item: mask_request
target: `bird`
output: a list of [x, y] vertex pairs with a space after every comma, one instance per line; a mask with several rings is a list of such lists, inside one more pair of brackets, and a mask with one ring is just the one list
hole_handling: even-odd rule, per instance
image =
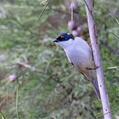
[[59, 46], [63, 49], [65, 53], [67, 58], [68, 58], [69, 63], [71, 63], [80, 73], [84, 75], [85, 79], [86, 79], [91, 82], [94, 88], [97, 98], [100, 99], [100, 95], [99, 90], [97, 79], [96, 72], [96, 68], [99, 68], [97, 67], [96, 67], [93, 59], [93, 55], [92, 50], [89, 44], [81, 37], [74, 37], [72, 34], [68, 33], [63, 32], [65, 33], [60, 33], [58, 37], [54, 40], [55, 44]]

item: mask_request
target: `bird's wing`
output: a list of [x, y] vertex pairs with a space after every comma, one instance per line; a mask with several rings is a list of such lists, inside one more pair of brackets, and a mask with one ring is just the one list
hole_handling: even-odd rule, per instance
[[70, 63], [72, 64], [72, 62], [69, 57], [66, 50], [64, 49], [66, 55], [69, 62]]
[[90, 50], [91, 50], [91, 49], [88, 43], [81, 37], [75, 37], [75, 43], [79, 44], [81, 47], [85, 49], [86, 48]]
[[84, 52], [84, 53], [88, 53], [86, 54], [90, 56], [88, 58], [89, 60], [89, 68], [94, 68], [95, 66], [95, 64], [93, 58], [93, 53], [91, 48], [89, 44], [84, 40], [83, 39], [82, 37], [77, 37], [75, 38], [76, 42], [75, 44], [78, 44], [80, 46], [78, 47], [80, 51], [81, 48]]

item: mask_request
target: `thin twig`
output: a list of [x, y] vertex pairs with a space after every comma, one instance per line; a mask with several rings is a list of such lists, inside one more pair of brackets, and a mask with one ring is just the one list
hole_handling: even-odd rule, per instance
[[18, 104], [19, 92], [19, 84], [17, 84], [16, 95], [16, 109], [17, 119], [20, 119], [18, 109]]
[[1, 112], [0, 113], [1, 119], [6, 119], [5, 115]]
[[49, 1], [47, 1], [45, 5], [38, 18], [38, 20], [40, 20], [47, 7], [49, 3]]
[[119, 66], [115, 66], [111, 67], [108, 67], [107, 70], [111, 70], [115, 69], [118, 70], [119, 68]]

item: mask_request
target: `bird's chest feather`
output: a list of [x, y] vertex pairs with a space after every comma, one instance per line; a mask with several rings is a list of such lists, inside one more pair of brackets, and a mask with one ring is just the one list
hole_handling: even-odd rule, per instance
[[90, 65], [89, 58], [90, 60], [90, 54], [89, 50], [85, 48], [84, 50], [82, 47], [75, 48], [77, 47], [70, 47], [65, 50], [67, 56], [69, 60], [74, 66], [79, 67], [88, 67], [86, 66]]

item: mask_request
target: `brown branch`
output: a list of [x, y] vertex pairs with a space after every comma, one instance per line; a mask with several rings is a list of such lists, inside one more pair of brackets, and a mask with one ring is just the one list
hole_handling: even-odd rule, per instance
[[100, 66], [96, 69], [97, 77], [97, 78], [100, 94], [102, 104], [104, 119], [112, 119], [111, 111], [109, 101], [107, 92], [105, 82], [103, 68], [101, 58], [99, 47], [99, 45], [97, 39], [97, 34], [96, 27], [93, 15], [93, 6], [94, 0], [85, 0], [85, 4], [86, 8], [87, 17], [89, 32], [90, 37], [91, 41], [92, 48], [95, 64], [96, 66]]

